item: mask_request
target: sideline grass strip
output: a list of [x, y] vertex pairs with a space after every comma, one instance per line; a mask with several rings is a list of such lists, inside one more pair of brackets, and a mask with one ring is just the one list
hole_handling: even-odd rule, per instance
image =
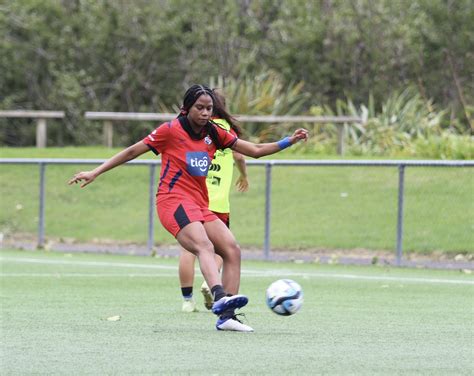
[[[398, 169], [394, 167], [290, 167], [273, 166], [272, 171], [272, 195], [271, 246], [275, 248], [367, 249], [395, 250], [397, 214]], [[74, 239], [80, 242], [103, 241], [119, 241], [147, 243], [149, 167], [122, 167], [111, 171], [83, 190], [65, 184], [75, 172], [92, 167], [76, 165], [49, 165], [46, 169], [46, 237]], [[473, 253], [474, 235], [470, 226], [474, 205], [471, 188], [474, 183], [473, 168], [414, 168], [406, 168], [404, 220], [404, 250], [419, 252], [443, 251]], [[0, 196], [0, 233], [27, 233], [36, 236], [37, 230], [39, 173], [37, 166], [0, 165]], [[250, 188], [246, 194], [231, 191], [232, 228], [240, 244], [247, 246], [262, 246], [264, 238], [265, 184], [265, 167], [253, 166], [248, 168]], [[107, 158], [120, 149], [81, 148], [25, 149], [0, 148], [1, 156], [10, 157]], [[155, 244], [175, 244], [175, 240], [163, 228], [155, 217]], [[286, 151], [270, 157], [275, 158], [322, 158], [318, 156], [288, 154]], [[153, 158], [152, 154], [145, 154], [144, 158]]]

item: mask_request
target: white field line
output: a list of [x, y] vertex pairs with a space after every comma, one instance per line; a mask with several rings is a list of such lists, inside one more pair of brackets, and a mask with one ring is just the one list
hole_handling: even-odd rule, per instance
[[[445, 284], [474, 285], [474, 280], [449, 279], [394, 276], [375, 276], [351, 274], [311, 272], [297, 272], [286, 270], [267, 270], [243, 269], [242, 274], [251, 277], [277, 277], [322, 278], [326, 278], [344, 280], [357, 280], [380, 281], [401, 282]], [[132, 268], [160, 270], [170, 270], [177, 271], [177, 266], [149, 264], [107, 262], [84, 261], [68, 260], [49, 260], [30, 258], [0, 257], [0, 262], [18, 263], [25, 264], [65, 265], [76, 266], [92, 266], [112, 268]], [[105, 273], [101, 274], [75, 273], [0, 273], [0, 277], [103, 277], [163, 277], [176, 276], [176, 273], [152, 273], [142, 274], [138, 273], [110, 274]]]
[[108, 267], [131, 268], [156, 269], [177, 270], [177, 266], [173, 266], [150, 264], [121, 263], [109, 262], [83, 261], [73, 260], [54, 260], [40, 259], [30, 258], [0, 257], [0, 262], [23, 263], [43, 264], [50, 265], [64, 265], [87, 266], [101, 266]]
[[37, 278], [157, 278], [164, 277], [168, 278], [177, 276], [177, 273], [167, 274], [159, 273], [153, 274], [149, 274], [126, 273], [122, 274], [112, 273], [104, 273], [100, 274], [94, 273], [65, 273], [60, 272], [56, 273], [0, 273], [0, 278], [9, 278], [13, 277], [22, 278], [30, 277]]

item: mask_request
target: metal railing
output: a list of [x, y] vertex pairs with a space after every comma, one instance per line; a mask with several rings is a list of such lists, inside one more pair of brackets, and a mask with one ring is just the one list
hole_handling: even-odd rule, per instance
[[[404, 186], [406, 167], [474, 167], [474, 161], [470, 160], [418, 160], [414, 161], [410, 160], [246, 160], [248, 165], [265, 166], [265, 206], [264, 255], [265, 259], [271, 259], [270, 233], [271, 223], [271, 201], [272, 167], [277, 166], [333, 166], [376, 167], [398, 167], [398, 196], [396, 242], [396, 264], [400, 266], [402, 261], [403, 245]], [[45, 240], [45, 172], [47, 164], [86, 165], [98, 165], [104, 162], [104, 159], [64, 159], [42, 158], [0, 158], [0, 164], [39, 164], [40, 177], [39, 182], [39, 202], [38, 247], [43, 247]], [[149, 166], [149, 188], [148, 233], [147, 248], [151, 253], [154, 242], [154, 235], [156, 179], [156, 166], [161, 164], [161, 160], [134, 160], [127, 163], [127, 165], [138, 166]]]

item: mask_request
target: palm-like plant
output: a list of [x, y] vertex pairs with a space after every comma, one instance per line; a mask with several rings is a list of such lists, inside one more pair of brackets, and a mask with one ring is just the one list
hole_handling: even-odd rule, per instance
[[[238, 114], [253, 115], [301, 115], [306, 101], [310, 94], [303, 92], [303, 83], [295, 83], [285, 84], [283, 79], [274, 70], [256, 75], [255, 77], [244, 76], [237, 78], [224, 79], [218, 78], [211, 81], [211, 86], [223, 89], [230, 112], [238, 118]], [[242, 124], [243, 130], [250, 139], [260, 142], [276, 139], [287, 133], [289, 128], [295, 124], [285, 123], [272, 124], [266, 123], [263, 124], [247, 122]]]
[[[340, 100], [336, 101], [336, 111], [332, 111], [328, 106], [323, 107], [325, 113], [333, 115], [350, 115], [360, 117], [363, 122], [345, 125], [345, 132], [349, 147], [354, 153], [370, 153], [380, 155], [386, 155], [407, 148], [415, 139], [442, 134], [441, 122], [447, 111], [436, 111], [431, 101], [425, 101], [414, 87], [409, 87], [400, 92], [395, 92], [381, 105], [380, 110], [376, 109], [373, 97], [370, 94], [367, 106], [362, 104], [358, 108], [350, 99], [345, 102]], [[335, 127], [326, 127], [327, 137], [335, 138]], [[312, 108], [311, 113], [317, 112], [318, 108]]]

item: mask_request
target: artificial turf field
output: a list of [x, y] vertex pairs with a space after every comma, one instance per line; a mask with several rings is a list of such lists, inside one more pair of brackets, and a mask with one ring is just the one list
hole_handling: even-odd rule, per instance
[[[0, 254], [1, 268], [1, 375], [43, 374], [94, 374], [183, 374], [316, 375], [320, 374], [383, 375], [473, 375], [473, 354], [474, 338], [473, 315], [474, 280], [473, 275], [452, 271], [406, 269], [243, 261], [241, 292], [249, 296], [250, 302], [243, 310], [247, 316], [246, 322], [255, 329], [254, 333], [219, 332], [214, 328], [215, 317], [203, 308], [199, 290], [195, 294], [201, 308], [199, 313], [182, 313], [177, 274], [177, 259], [107, 255], [66, 254], [1, 250]], [[292, 278], [302, 285], [306, 299], [301, 311], [292, 317], [278, 317], [266, 307], [264, 300], [265, 289], [273, 281], [280, 278]], [[111, 316], [120, 316], [120, 321], [107, 321]], [[196, 289], [203, 280], [198, 276]]]

